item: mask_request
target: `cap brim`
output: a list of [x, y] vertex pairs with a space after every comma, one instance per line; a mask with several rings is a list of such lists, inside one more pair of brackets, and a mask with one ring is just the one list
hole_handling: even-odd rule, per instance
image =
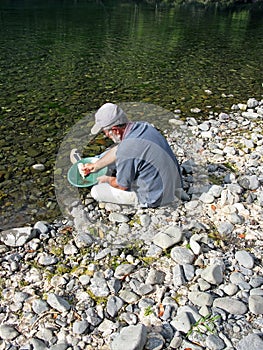
[[96, 123], [91, 129], [91, 134], [95, 135], [99, 133], [102, 129], [103, 128], [98, 125]]

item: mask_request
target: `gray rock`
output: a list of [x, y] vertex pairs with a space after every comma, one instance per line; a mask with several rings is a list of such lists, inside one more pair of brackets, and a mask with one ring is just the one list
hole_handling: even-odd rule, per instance
[[69, 348], [69, 345], [65, 343], [58, 343], [60, 344], [56, 344], [49, 347], [49, 350], [65, 350]]
[[193, 265], [189, 264], [183, 264], [182, 266], [184, 275], [186, 280], [189, 281], [190, 281], [194, 278], [195, 274], [195, 269]]
[[32, 303], [32, 307], [33, 311], [37, 314], [40, 314], [45, 312], [49, 310], [49, 307], [47, 303], [43, 300], [35, 299]]
[[12, 340], [18, 336], [19, 334], [19, 333], [13, 326], [4, 324], [0, 326], [0, 338], [2, 338], [4, 340]]
[[187, 283], [186, 282], [184, 275], [183, 269], [181, 265], [177, 264], [177, 265], [173, 267], [173, 283], [175, 287], [178, 287]]
[[36, 338], [32, 338], [30, 341], [31, 345], [32, 345], [34, 350], [47, 350], [49, 349], [46, 345], [44, 341], [41, 340]]
[[78, 254], [79, 250], [78, 249], [73, 243], [73, 242], [69, 243], [64, 246], [64, 254], [67, 255], [74, 255]]
[[254, 265], [254, 260], [252, 256], [246, 251], [237, 251], [235, 255], [235, 257], [239, 263], [241, 265], [249, 269], [252, 269]]
[[93, 294], [97, 297], [105, 297], [109, 295], [110, 293], [110, 291], [108, 287], [106, 279], [95, 274], [91, 281], [90, 289]]
[[119, 294], [119, 297], [129, 304], [137, 302], [140, 298], [137, 294], [129, 290], [122, 289]]
[[241, 177], [238, 181], [239, 185], [243, 187], [244, 189], [255, 190], [260, 186], [260, 183], [256, 175], [252, 175], [250, 176], [245, 176]]
[[246, 336], [240, 341], [239, 342], [237, 346], [237, 350], [256, 350], [263, 349], [263, 337], [257, 334], [250, 334]]
[[222, 236], [226, 235], [230, 235], [232, 232], [234, 228], [233, 224], [229, 223], [231, 222], [224, 221], [226, 222], [223, 222], [217, 227], [219, 234], [224, 235]]
[[212, 185], [208, 191], [208, 193], [212, 195], [213, 197], [218, 198], [219, 198], [221, 194], [223, 189], [222, 186], [216, 185]]
[[54, 293], [49, 293], [51, 294], [48, 294], [47, 302], [51, 307], [60, 312], [64, 312], [69, 310], [70, 308], [70, 304], [63, 298], [59, 296]]
[[148, 275], [146, 280], [146, 284], [150, 284], [152, 285], [159, 284], [163, 284], [163, 283], [165, 279], [165, 273], [162, 271], [157, 270], [153, 269], [151, 269]]
[[75, 243], [78, 248], [83, 248], [88, 247], [93, 243], [93, 239], [90, 234], [80, 232], [80, 233], [77, 234], [74, 239]]
[[47, 254], [45, 253], [41, 253], [43, 254], [39, 254], [38, 263], [43, 266], [49, 266], [54, 265], [58, 262], [58, 258], [52, 255]]
[[116, 296], [111, 296], [108, 300], [106, 307], [107, 312], [111, 317], [115, 317], [118, 313], [119, 311], [122, 307], [124, 303], [123, 304], [123, 300]]
[[130, 264], [122, 264], [118, 266], [117, 267], [115, 271], [114, 276], [119, 279], [125, 278], [124, 277], [129, 275], [134, 271], [135, 267], [134, 265]]
[[200, 201], [206, 204], [210, 204], [214, 202], [215, 199], [213, 195], [209, 193], [202, 193], [200, 197], [199, 198]]
[[86, 320], [83, 320], [79, 321], [75, 321], [73, 324], [72, 330], [74, 334], [81, 334], [85, 333], [89, 325], [88, 321]]
[[162, 335], [157, 333], [149, 333], [147, 337], [147, 341], [145, 347], [145, 349], [150, 350], [159, 350], [163, 349], [163, 348], [165, 341]]
[[140, 215], [139, 219], [140, 219], [141, 226], [146, 227], [148, 227], [150, 225], [151, 221], [151, 217], [147, 214], [142, 214], [144, 215]]
[[195, 291], [193, 291], [188, 294], [189, 301], [190, 300], [194, 305], [203, 306], [211, 306], [213, 303], [213, 298], [210, 293]]
[[111, 249], [110, 248], [106, 248], [100, 251], [100, 252], [96, 254], [94, 260], [100, 260], [104, 258], [111, 253]]
[[111, 344], [111, 350], [123, 350], [125, 347], [125, 350], [142, 350], [144, 347], [146, 343], [147, 337], [147, 331], [146, 327], [142, 324], [138, 324], [138, 325], [125, 327], [121, 330], [120, 334], [116, 336], [116, 337]]
[[257, 315], [262, 314], [263, 314], [263, 296], [257, 295], [250, 295], [249, 300], [249, 309], [252, 313]]
[[161, 232], [154, 236], [153, 241], [154, 244], [162, 248], [162, 249], [166, 249], [171, 247], [182, 240], [183, 235], [182, 231], [179, 227], [173, 226], [171, 227], [170, 227], [163, 232]]
[[174, 336], [170, 343], [170, 347], [173, 349], [175, 349], [179, 348], [182, 343], [183, 340], [182, 337], [178, 336]]
[[226, 294], [230, 296], [231, 296], [237, 293], [238, 289], [237, 285], [232, 283], [228, 283], [230, 284], [225, 285], [223, 289]]
[[186, 333], [191, 329], [191, 320], [188, 313], [186, 312], [181, 312], [176, 315], [176, 316], [171, 322], [171, 324], [176, 330], [181, 332]]
[[258, 106], [259, 104], [259, 102], [254, 98], [249, 98], [247, 102], [247, 107], [250, 108], [254, 108]]
[[252, 277], [250, 280], [250, 282], [249, 282], [252, 287], [255, 288], [259, 287], [263, 285], [263, 277], [261, 276], [254, 276], [256, 277]]
[[17, 227], [19, 228], [15, 228], [3, 231], [0, 234], [0, 241], [2, 241], [6, 246], [17, 247], [22, 247], [26, 243], [32, 239], [36, 237], [37, 233], [38, 232], [30, 227]]
[[120, 213], [112, 212], [109, 216], [109, 220], [112, 222], [122, 223], [125, 222], [123, 223], [130, 221], [128, 216], [125, 215]]
[[171, 258], [176, 262], [179, 264], [190, 264], [192, 263], [194, 259], [194, 255], [191, 250], [183, 247], [173, 247], [171, 251]]
[[215, 299], [213, 303], [213, 307], [217, 307], [222, 309], [226, 311], [231, 314], [237, 315], [241, 315], [246, 313], [247, 311], [247, 305], [242, 302], [236, 299], [228, 297], [222, 297], [224, 298], [219, 298]]
[[209, 283], [216, 285], [220, 284], [223, 280], [223, 274], [222, 267], [219, 265], [217, 264], [206, 267], [203, 271], [202, 270], [201, 276], [203, 279]]
[[221, 350], [225, 348], [225, 344], [223, 340], [218, 336], [213, 334], [209, 334], [207, 338], [206, 339], [206, 343], [207, 349], [212, 350]]
[[35, 223], [34, 228], [35, 229], [39, 231], [40, 233], [45, 235], [46, 234], [49, 232], [49, 226], [46, 222], [40, 221], [39, 221]]

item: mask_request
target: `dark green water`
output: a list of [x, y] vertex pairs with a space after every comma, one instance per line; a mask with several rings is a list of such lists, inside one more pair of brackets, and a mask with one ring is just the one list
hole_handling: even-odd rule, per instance
[[[59, 214], [54, 191], [53, 180], [54, 161], [61, 142], [72, 125], [87, 112], [95, 110], [106, 101], [119, 102], [139, 101], [155, 104], [171, 111], [180, 107], [183, 116], [191, 115], [190, 108], [197, 107], [202, 109], [201, 117], [205, 117], [209, 111], [227, 111], [234, 102], [244, 102], [250, 97], [261, 98], [263, 78], [263, 6], [258, 4], [227, 9], [191, 5], [172, 8], [155, 8], [131, 2], [105, 1], [94, 1], [0, 0], [0, 129], [1, 133], [0, 176], [0, 198], [2, 210], [0, 228], [33, 222], [37, 219], [52, 219]], [[46, 171], [42, 173], [33, 172], [31, 166], [36, 163], [45, 163]], [[205, 89], [211, 90], [214, 94], [206, 95]]]

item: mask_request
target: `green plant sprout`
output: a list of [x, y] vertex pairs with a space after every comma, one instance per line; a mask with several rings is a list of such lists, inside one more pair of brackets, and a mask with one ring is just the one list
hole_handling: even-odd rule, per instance
[[146, 316], [150, 316], [149, 315], [153, 314], [154, 311], [153, 310], [151, 306], [147, 306], [144, 311], [144, 315]]
[[215, 321], [219, 319], [222, 316], [218, 315], [212, 316], [213, 315], [209, 314], [205, 316], [200, 318], [197, 322], [192, 325], [191, 328], [186, 335], [187, 339], [193, 332], [196, 332], [200, 334], [204, 333], [201, 328], [205, 328], [208, 332], [213, 333], [215, 333], [215, 327], [216, 329], [215, 322]]

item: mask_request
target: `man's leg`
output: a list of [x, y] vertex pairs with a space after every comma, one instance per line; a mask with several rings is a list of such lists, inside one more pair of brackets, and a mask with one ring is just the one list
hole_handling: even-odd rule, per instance
[[111, 186], [107, 183], [102, 183], [92, 187], [91, 191], [91, 195], [96, 201], [101, 202], [112, 203], [124, 205], [129, 205], [136, 206], [138, 205], [138, 201], [136, 193], [131, 191], [125, 191], [118, 189], [115, 188]]

